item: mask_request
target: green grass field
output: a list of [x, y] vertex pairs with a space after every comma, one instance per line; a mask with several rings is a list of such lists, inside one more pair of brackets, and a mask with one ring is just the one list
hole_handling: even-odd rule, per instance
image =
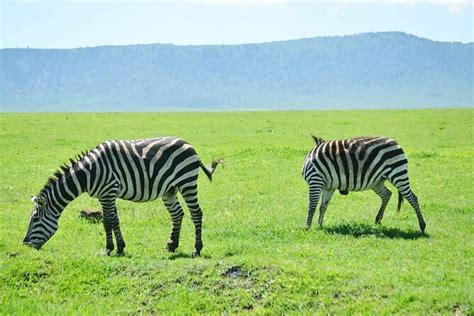
[[[473, 109], [458, 110], [338, 111], [215, 113], [1, 114], [0, 203], [0, 314], [185, 313], [216, 313], [227, 312], [276, 313], [297, 312], [327, 314], [473, 314], [474, 278], [474, 177]], [[39, 251], [22, 245], [32, 207], [30, 196], [38, 193], [54, 170], [76, 154], [108, 139], [136, 139], [175, 134], [190, 141], [205, 163], [222, 156], [227, 160], [226, 168], [217, 170], [211, 184], [201, 172], [199, 194], [204, 216], [202, 257], [193, 259], [194, 229], [187, 209], [183, 224], [180, 248], [172, 255], [164, 249], [172, 226], [163, 202], [137, 203], [118, 200], [122, 231], [127, 244], [125, 257], [106, 257], [101, 254], [106, 243], [103, 227], [79, 218], [80, 209], [99, 207], [99, 203], [86, 195], [81, 196], [67, 207], [61, 218], [58, 233]], [[381, 226], [373, 224], [381, 200], [372, 191], [351, 193], [347, 196], [335, 194], [327, 212], [323, 229], [304, 230], [307, 211], [307, 186], [300, 173], [304, 157], [313, 145], [310, 132], [327, 139], [337, 139], [365, 135], [388, 135], [399, 141], [408, 156], [412, 188], [418, 196], [427, 225], [427, 236], [419, 236], [416, 215], [406, 201], [401, 213], [396, 213], [396, 193], [392, 197]]]

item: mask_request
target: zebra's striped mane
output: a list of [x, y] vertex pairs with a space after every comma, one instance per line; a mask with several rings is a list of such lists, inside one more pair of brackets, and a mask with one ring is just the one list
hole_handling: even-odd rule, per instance
[[84, 158], [89, 152], [90, 151], [82, 151], [81, 153], [76, 155], [75, 159], [70, 158], [69, 160], [70, 164], [69, 166], [68, 163], [64, 163], [54, 172], [52, 176], [49, 177], [46, 183], [43, 188], [40, 192], [39, 195], [44, 196], [47, 191], [60, 179], [65, 176], [67, 178], [70, 174], [72, 169], [76, 166], [78, 162]]

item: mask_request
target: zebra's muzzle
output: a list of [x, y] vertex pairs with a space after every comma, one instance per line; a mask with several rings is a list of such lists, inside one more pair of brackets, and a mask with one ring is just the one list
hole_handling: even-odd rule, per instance
[[23, 244], [34, 248], [37, 250], [39, 250], [40, 249], [42, 245], [40, 244], [34, 243], [30, 241], [29, 241], [27, 237], [25, 237], [23, 241]]

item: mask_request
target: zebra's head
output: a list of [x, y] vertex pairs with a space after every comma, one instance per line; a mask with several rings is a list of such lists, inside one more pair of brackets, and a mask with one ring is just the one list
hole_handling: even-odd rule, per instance
[[27, 232], [22, 243], [32, 246], [38, 250], [40, 249], [45, 242], [49, 240], [56, 231], [58, 227], [58, 217], [54, 215], [45, 197], [40, 195], [38, 196], [33, 196], [31, 200], [34, 204], [34, 205]]

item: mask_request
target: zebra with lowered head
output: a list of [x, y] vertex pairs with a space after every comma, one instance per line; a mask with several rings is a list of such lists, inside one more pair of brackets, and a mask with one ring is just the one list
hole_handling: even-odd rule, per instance
[[87, 192], [90, 196], [98, 199], [101, 204], [104, 216], [103, 223], [106, 234], [106, 253], [109, 254], [114, 249], [113, 234], [117, 245], [117, 254], [121, 256], [125, 247], [125, 242], [121, 232], [116, 205], [116, 198], [139, 202], [151, 201], [161, 197], [170, 214], [173, 224], [170, 238], [167, 244], [168, 251], [173, 251], [178, 247], [181, 225], [184, 213], [177, 198], [178, 192], [182, 195], [190, 211], [195, 228], [195, 249], [192, 256], [199, 256], [203, 246], [201, 235], [202, 225], [202, 212], [198, 202], [197, 181], [200, 167], [210, 180], [217, 166], [222, 160], [215, 160], [210, 167], [204, 166], [193, 147], [182, 139], [174, 137], [161, 138], [132, 141], [122, 140], [111, 140], [100, 144], [90, 151], [79, 156], [76, 161], [72, 160], [70, 166], [64, 165], [50, 179], [38, 195], [33, 197], [34, 208], [24, 242], [38, 249], [56, 232], [60, 215], [66, 206], [82, 193]]
[[410, 188], [408, 173], [408, 163], [407, 158], [399, 144], [393, 139], [386, 137], [361, 137], [343, 140], [326, 141], [313, 135], [316, 145], [307, 155], [302, 168], [302, 174], [309, 186], [309, 201], [307, 221], [307, 228], [310, 228], [319, 199], [322, 198], [319, 215], [318, 224], [322, 226], [325, 212], [335, 190], [339, 190], [341, 194], [347, 195], [349, 191], [362, 191], [372, 189], [381, 199], [381, 204], [375, 220], [375, 224], [380, 224], [385, 210], [392, 193], [383, 183], [387, 180], [398, 189], [398, 201], [397, 212], [400, 208], [403, 198], [407, 199], [416, 212], [421, 232], [424, 232], [426, 225], [421, 212], [417, 197]]

